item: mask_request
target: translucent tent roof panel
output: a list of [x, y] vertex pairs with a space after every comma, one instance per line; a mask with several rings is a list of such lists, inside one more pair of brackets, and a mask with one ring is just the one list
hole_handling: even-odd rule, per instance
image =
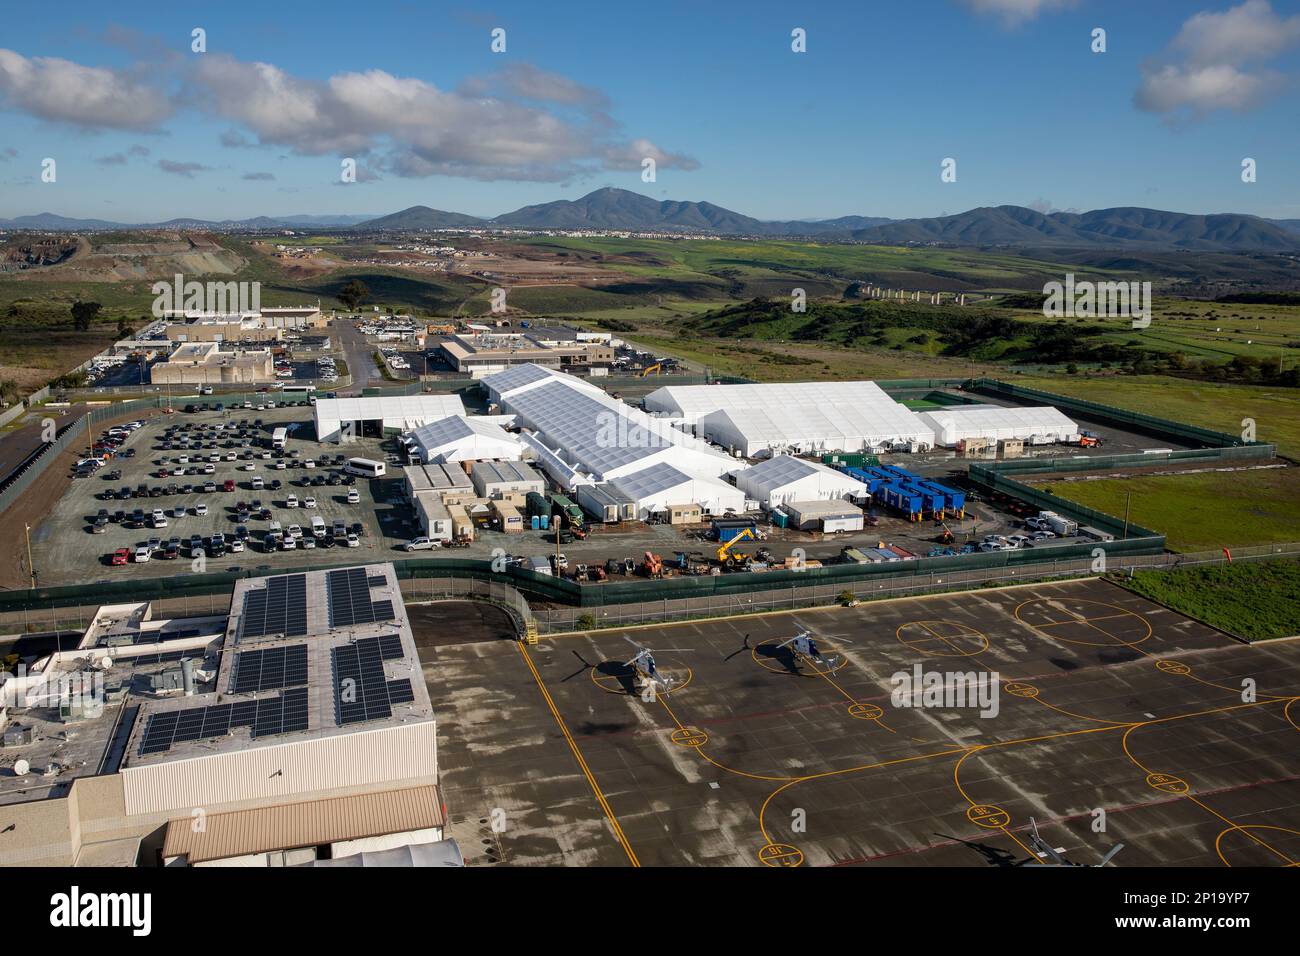
[[517, 444], [516, 438], [494, 423], [464, 416], [449, 416], [418, 427], [409, 433], [411, 437], [426, 449], [438, 448], [450, 444], [459, 443], [472, 438], [481, 438], [491, 442]]
[[1021, 406], [969, 405], [938, 409], [922, 413], [922, 417], [933, 430], [941, 443], [950, 444], [965, 438], [974, 437], [1003, 438], [1041, 436], [1060, 439], [1070, 438], [1078, 434], [1078, 425], [1053, 406]]
[[627, 494], [636, 500], [640, 500], [689, 482], [691, 477], [667, 463], [659, 463], [637, 472], [617, 478], [618, 486]]
[[815, 473], [817, 469], [813, 463], [789, 456], [776, 456], [747, 469], [741, 473], [746, 481], [757, 487], [770, 490], [786, 485]]
[[689, 422], [695, 422], [711, 412], [752, 408], [824, 407], [829, 405], [895, 407], [910, 415], [910, 411], [894, 402], [874, 381], [861, 380], [846, 382], [761, 383], [711, 385], [664, 386], [646, 396], [645, 407], [650, 410], [671, 412], [682, 416]]
[[504, 399], [513, 393], [549, 381], [560, 381], [586, 392], [604, 394], [600, 388], [580, 378], [539, 365], [530, 363], [517, 366], [484, 376], [481, 380], [484, 386]]
[[510, 409], [517, 415], [519, 422], [541, 433], [548, 443], [558, 446], [570, 460], [597, 476], [612, 476], [612, 472], [664, 454], [680, 454], [684, 469], [688, 460], [701, 467], [711, 465], [718, 473], [730, 464], [729, 459], [705, 443], [602, 393], [597, 395], [559, 380], [514, 393], [507, 399]]

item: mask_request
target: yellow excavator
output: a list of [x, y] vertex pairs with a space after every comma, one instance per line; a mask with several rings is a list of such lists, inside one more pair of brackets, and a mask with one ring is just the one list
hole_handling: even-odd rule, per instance
[[718, 562], [725, 568], [742, 568], [749, 562], [749, 556], [741, 552], [733, 552], [732, 548], [739, 542], [745, 539], [756, 540], [753, 530], [749, 528], [745, 528], [718, 548], [716, 554]]
[[640, 377], [647, 377], [653, 374], [657, 374], [662, 372], [662, 367], [661, 363], [656, 363], [647, 367], [640, 373]]

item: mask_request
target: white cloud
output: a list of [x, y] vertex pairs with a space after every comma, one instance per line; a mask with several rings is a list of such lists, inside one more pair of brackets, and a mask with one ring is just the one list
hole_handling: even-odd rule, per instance
[[1194, 119], [1217, 110], [1245, 111], [1255, 107], [1284, 84], [1284, 76], [1261, 65], [1300, 41], [1300, 14], [1284, 20], [1274, 12], [1268, 0], [1248, 0], [1221, 13], [1201, 11], [1185, 22], [1164, 56], [1142, 66], [1142, 78], [1134, 97], [1135, 106], [1145, 111]]
[[1186, 21], [1171, 46], [1186, 55], [1188, 62], [1194, 66], [1241, 64], [1254, 60], [1261, 61], [1272, 58], [1300, 40], [1300, 14], [1284, 20], [1273, 11], [1268, 0], [1247, 0], [1242, 4], [1221, 13], [1205, 12], [1198, 13]]
[[999, 16], [1008, 26], [1014, 26], [1037, 18], [1040, 13], [1067, 8], [1074, 5], [1075, 0], [964, 0], [976, 13]]
[[84, 66], [64, 59], [41, 57], [27, 58], [9, 49], [0, 49], [0, 105], [46, 120], [64, 122], [90, 129], [152, 130], [172, 113], [172, 106], [167, 96], [160, 90], [135, 80], [125, 73], [105, 68]]
[[[208, 54], [194, 68], [193, 81], [195, 105], [249, 129], [261, 143], [285, 146], [300, 154], [356, 156], [376, 152], [375, 166], [407, 178], [440, 175], [476, 178], [557, 181], [569, 179], [638, 145], [642, 155], [660, 155], [668, 165], [694, 162], [659, 150], [652, 142], [613, 142], [603, 94], [556, 75], [530, 67], [518, 67], [467, 84], [461, 90], [447, 91], [419, 79], [398, 77], [380, 69], [336, 74], [323, 82], [295, 77], [269, 63], [244, 63], [227, 56]], [[565, 108], [557, 111], [535, 105], [542, 100]]]

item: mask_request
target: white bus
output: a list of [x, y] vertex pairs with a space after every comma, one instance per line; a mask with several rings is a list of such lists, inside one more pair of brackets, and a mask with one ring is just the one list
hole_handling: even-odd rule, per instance
[[350, 458], [344, 469], [348, 473], [368, 478], [376, 478], [386, 474], [386, 466], [384, 462], [360, 458]]
[[288, 434], [287, 428], [283, 427], [278, 427], [273, 432], [271, 443], [272, 450], [283, 450], [286, 445]]
[[316, 391], [315, 385], [283, 385], [281, 390], [286, 393], [311, 393]]

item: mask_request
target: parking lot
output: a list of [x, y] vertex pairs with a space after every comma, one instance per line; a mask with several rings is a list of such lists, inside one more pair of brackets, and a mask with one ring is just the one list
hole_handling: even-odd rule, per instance
[[[120, 453], [91, 477], [74, 480], [48, 517], [31, 529], [33, 559], [40, 585], [123, 580], [208, 571], [271, 569], [308, 564], [392, 560], [395, 546], [414, 535], [410, 509], [400, 499], [401, 477], [373, 480], [357, 477], [352, 485], [328, 483], [334, 477], [345, 481], [339, 456], [384, 459], [386, 453], [378, 438], [361, 438], [346, 445], [316, 443], [310, 405], [286, 407], [225, 409], [156, 416], [131, 434]], [[303, 530], [303, 539], [291, 550], [266, 550], [264, 540], [274, 521], [286, 532], [295, 523]], [[128, 527], [137, 508], [150, 520], [155, 508], [163, 510], [166, 526]], [[268, 444], [277, 426], [291, 428], [283, 458], [277, 458]], [[322, 518], [331, 533], [305, 549], [313, 514]], [[343, 520], [350, 534], [360, 524], [355, 547], [333, 537], [334, 522]], [[256, 501], [266, 509], [239, 521], [237, 505]], [[136, 561], [135, 552], [156, 538], [160, 548], [146, 561]], [[248, 536], [242, 551], [231, 551], [231, 542], [242, 524]], [[111, 555], [123, 547], [130, 553], [125, 564], [114, 566]], [[109, 517], [101, 533], [91, 533], [101, 509]], [[220, 532], [225, 538], [224, 553], [213, 547], [212, 536]], [[169, 560], [167, 542], [180, 538], [178, 552]], [[202, 539], [202, 553], [192, 551], [189, 543], [195, 534]], [[358, 502], [348, 503], [348, 490], [356, 489]], [[131, 497], [100, 497], [120, 493], [127, 488]], [[244, 438], [239, 438], [240, 423], [246, 419]], [[314, 498], [316, 508], [305, 507], [307, 498]], [[253, 487], [255, 478], [263, 482], [261, 490]], [[289, 507], [291, 495], [299, 507]]]

